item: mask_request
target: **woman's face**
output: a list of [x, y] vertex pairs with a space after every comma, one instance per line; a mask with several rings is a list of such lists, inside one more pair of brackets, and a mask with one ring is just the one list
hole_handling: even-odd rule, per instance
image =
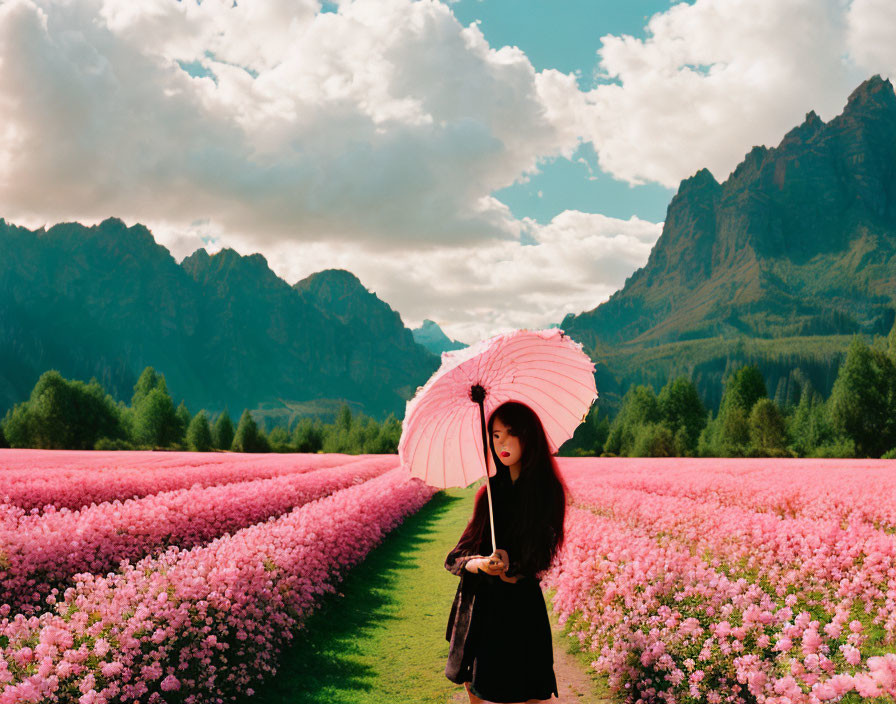
[[524, 448], [519, 438], [512, 435], [508, 432], [508, 428], [496, 417], [493, 422], [493, 431], [492, 436], [495, 450], [502, 463], [506, 466], [513, 466], [521, 461], [522, 453]]

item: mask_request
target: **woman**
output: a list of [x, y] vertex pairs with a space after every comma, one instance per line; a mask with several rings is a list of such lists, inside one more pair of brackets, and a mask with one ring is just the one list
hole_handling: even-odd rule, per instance
[[449, 680], [466, 687], [471, 702], [528, 703], [559, 697], [553, 666], [553, 652], [550, 624], [539, 580], [562, 545], [566, 497], [565, 486], [557, 474], [541, 422], [527, 405], [510, 401], [497, 408], [488, 420], [488, 436], [497, 474], [490, 478], [496, 539], [500, 548], [491, 554], [491, 535], [486, 487], [482, 485], [476, 496], [473, 515], [458, 543], [445, 559], [445, 568], [461, 578], [449, 618], [446, 638], [450, 644], [446, 675]]

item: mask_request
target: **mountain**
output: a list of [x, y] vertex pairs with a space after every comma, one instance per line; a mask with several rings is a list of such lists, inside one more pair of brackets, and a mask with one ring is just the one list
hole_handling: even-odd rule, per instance
[[465, 343], [450, 339], [443, 331], [438, 324], [429, 319], [425, 319], [421, 327], [412, 330], [413, 337], [417, 343], [423, 346], [431, 352], [440, 356], [442, 352], [447, 351], [461, 349], [467, 347]]
[[621, 289], [591, 311], [564, 317], [560, 327], [588, 349], [641, 349], [667, 343], [720, 337], [776, 338], [820, 335], [886, 334], [893, 323], [896, 300], [896, 98], [891, 82], [876, 75], [853, 90], [842, 113], [825, 124], [813, 110], [773, 148], [755, 146], [721, 185], [706, 168], [682, 181], [668, 208], [662, 233], [644, 266], [632, 274]]
[[66, 377], [87, 380], [94, 376], [114, 398], [129, 402], [136, 379], [147, 364], [164, 374], [175, 403], [183, 398], [192, 413], [203, 407], [214, 414], [226, 407], [235, 418], [243, 408], [258, 410], [263, 415], [291, 417], [306, 412], [334, 413], [342, 402], [377, 418], [392, 412], [403, 417], [405, 402], [438, 366], [438, 358], [416, 343], [398, 315], [349, 273], [336, 270], [323, 271], [291, 286], [277, 276], [260, 253], [244, 256], [227, 247], [213, 255], [201, 248], [178, 264], [143, 225], [129, 227], [114, 217], [90, 228], [71, 222], [33, 231], [0, 221], [0, 250], [8, 253], [0, 268], [0, 412], [26, 398], [41, 372], [54, 367]]

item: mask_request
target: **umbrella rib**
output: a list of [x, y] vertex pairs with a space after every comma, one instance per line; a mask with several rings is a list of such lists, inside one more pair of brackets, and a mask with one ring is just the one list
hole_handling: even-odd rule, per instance
[[[458, 460], [460, 464], [460, 470], [463, 475], [463, 446], [461, 441], [462, 439], [462, 434], [459, 421], [458, 426], [458, 432], [457, 436], [458, 442]], [[466, 478], [464, 475], [464, 479]], [[447, 483], [447, 481], [443, 483]]]
[[[552, 419], [556, 424], [562, 428], [563, 424], [556, 419], [552, 413], [543, 408], [542, 411]], [[515, 395], [521, 396], [526, 399], [532, 403], [536, 401], [529, 396], [522, 394], [515, 393]], [[532, 388], [535, 388], [528, 384], [523, 384]]]
[[[426, 431], [430, 426], [426, 426], [415, 438], [415, 442], [413, 450], [408, 455], [411, 459], [415, 459], [417, 450], [420, 445], [421, 441], [426, 437]], [[429, 454], [427, 453], [426, 461], [428, 467]]]
[[447, 485], [447, 473], [446, 450], [445, 446], [447, 441], [443, 441], [442, 445], [443, 467], [443, 476], [442, 485], [443, 487]]
[[[572, 403], [584, 403], [581, 397], [569, 389], [559, 384], [551, 382], [553, 387], [551, 390], [552, 393], [561, 393], [568, 396], [572, 401]], [[515, 378], [511, 386], [518, 384], [524, 384], [539, 391], [539, 387], [526, 383], [523, 379], [532, 378], [539, 380], [547, 380], [543, 376], [523, 374]], [[584, 386], [589, 390], [589, 394], [593, 396], [594, 390], [591, 386]], [[549, 374], [551, 370], [541, 370]], [[566, 401], [568, 406], [570, 401]]]
[[[574, 376], [570, 376], [554, 369], [550, 369], [542, 367], [531, 366], [527, 366], [525, 371], [536, 370], [557, 375], [576, 383], [580, 385], [586, 389], [591, 390], [591, 386], [583, 380]], [[581, 370], [584, 375], [584, 370]], [[593, 371], [592, 373], [592, 379], [593, 377]]]
[[[439, 420], [437, 425], [431, 436], [431, 443], [426, 455], [427, 469], [429, 466], [430, 460], [432, 456], [432, 451], [439, 433], [446, 424], [446, 420], [452, 418], [454, 413], [456, 413], [456, 409], [445, 412]], [[444, 441], [443, 444], [443, 477], [445, 472], [444, 453]]]
[[[487, 373], [491, 372], [495, 363], [505, 360], [509, 351], [515, 349], [521, 344], [532, 344], [532, 340], [527, 334], [509, 342], [505, 343], [503, 347], [496, 350], [487, 358]], [[486, 372], [479, 375], [483, 377], [487, 376]]]
[[491, 381], [486, 377], [490, 377], [493, 368], [496, 363], [502, 360], [502, 354], [499, 350], [498, 353], [492, 354], [485, 358], [486, 367], [483, 371], [480, 365], [479, 372], [480, 372], [478, 382], [484, 385], [489, 383]]
[[[522, 364], [543, 361], [566, 368], [570, 368], [579, 371], [593, 371], [594, 366], [592, 362], [583, 360], [579, 361], [553, 355], [550, 353], [540, 352], [520, 356], [515, 361]], [[539, 354], [536, 358], [535, 354]]]
[[[521, 359], [530, 354], [548, 354], [569, 353], [579, 358], [583, 357], [588, 360], [589, 365], [594, 363], [579, 349], [574, 349], [563, 343], [558, 344], [546, 341], [542, 338], [531, 335], [525, 335], [506, 344], [492, 359], [506, 358], [510, 352], [515, 352], [519, 347], [523, 347]], [[575, 364], [574, 360], [557, 360], [553, 363], [568, 363]], [[517, 364], [521, 362], [519, 358], [512, 360]], [[584, 364], [584, 360], [581, 361], [579, 368]], [[491, 364], [488, 369], [491, 370]]]
[[[478, 464], [480, 453], [476, 452], [475, 448], [477, 435], [477, 430], [481, 430], [481, 423], [479, 424], [476, 423], [476, 414], [475, 412], [471, 414], [471, 418], [473, 427], [473, 431], [472, 440], [474, 448], [474, 451], [477, 455], [477, 467]], [[487, 469], [487, 464], [486, 466], [485, 474], [487, 481], [488, 476]], [[466, 480], [466, 474], [465, 477]]]
[[[575, 408], [582, 407], [585, 411], [589, 410], [594, 401], [597, 397], [595, 388], [587, 387], [589, 392], [587, 398], [576, 394], [574, 392], [559, 385], [555, 385], [555, 390], [564, 393], [572, 399], [564, 404], [558, 404], [558, 407], [567, 412], [575, 419], [576, 426], [583, 421]], [[530, 383], [526, 385], [531, 387]]]

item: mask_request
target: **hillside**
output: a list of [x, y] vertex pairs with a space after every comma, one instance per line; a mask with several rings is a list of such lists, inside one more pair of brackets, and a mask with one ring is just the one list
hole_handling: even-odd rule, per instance
[[[403, 417], [405, 402], [438, 366], [438, 358], [416, 343], [397, 313], [348, 273], [320, 272], [292, 286], [278, 277], [259, 253], [243, 257], [230, 248], [211, 255], [201, 248], [178, 264], [143, 225], [128, 226], [113, 217], [91, 228], [69, 222], [34, 231], [0, 221], [0, 248], [9, 253], [0, 267], [0, 290], [6, 304], [0, 308], [0, 412], [25, 399], [41, 372], [54, 367], [67, 377], [86, 381], [95, 376], [113, 397], [129, 402], [136, 379], [147, 364], [164, 373], [175, 402], [183, 398], [193, 413], [204, 407], [215, 414], [226, 406], [233, 416], [245, 407], [288, 416], [309, 411], [331, 415], [344, 400], [353, 408], [380, 418], [391, 412]], [[340, 295], [332, 295], [336, 279]]]
[[706, 168], [682, 182], [668, 208], [663, 230], [644, 267], [634, 272], [611, 298], [590, 311], [565, 317], [560, 327], [592, 349], [596, 344], [643, 347], [681, 340], [741, 336], [765, 338], [863, 333], [886, 334], [892, 325], [896, 298], [896, 135], [896, 94], [891, 83], [875, 75], [852, 92], [842, 113], [826, 124], [812, 111], [801, 124], [787, 133], [776, 148], [754, 147], [721, 185]]

